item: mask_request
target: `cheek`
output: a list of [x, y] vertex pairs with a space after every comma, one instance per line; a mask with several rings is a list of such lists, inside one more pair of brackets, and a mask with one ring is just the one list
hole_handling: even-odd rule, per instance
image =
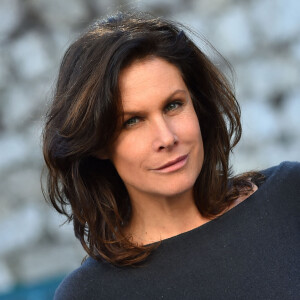
[[195, 116], [190, 122], [188, 125], [188, 129], [186, 130], [189, 130], [192, 136], [195, 136], [193, 137], [197, 138], [201, 137], [201, 132], [199, 123], [197, 118]]
[[177, 132], [180, 136], [181, 140], [188, 141], [196, 141], [201, 140], [202, 144], [202, 140], [200, 127], [198, 119], [196, 113], [193, 111], [182, 116], [180, 121], [176, 122], [176, 130]]
[[116, 143], [113, 147], [112, 152], [111, 159], [116, 168], [119, 173], [122, 173], [133, 169], [140, 166], [144, 160], [146, 155], [146, 151], [145, 149], [146, 144], [142, 137], [136, 137], [133, 135], [129, 135], [125, 137], [120, 137]]

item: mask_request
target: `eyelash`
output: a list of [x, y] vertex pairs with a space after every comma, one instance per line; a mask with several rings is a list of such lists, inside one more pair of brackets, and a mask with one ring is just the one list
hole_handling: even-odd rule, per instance
[[[166, 111], [170, 111], [178, 108], [182, 106], [183, 104], [183, 102], [179, 100], [175, 100], [177, 101], [173, 101], [167, 104], [165, 108]], [[168, 110], [166, 109], [172, 105], [177, 105], [176, 108], [175, 108]]]
[[142, 118], [136, 116], [134, 117], [133, 117], [129, 119], [124, 123], [124, 127], [130, 127], [134, 126], [137, 122], [135, 122], [131, 124], [130, 122], [137, 119], [141, 119]]
[[[167, 104], [164, 109], [165, 112], [169, 112], [175, 110], [179, 108], [183, 105], [183, 102], [179, 100], [175, 100], [177, 101], [173, 101]], [[139, 122], [136, 122], [130, 123], [134, 120], [138, 120], [142, 119], [142, 117], [136, 116], [133, 117], [124, 122], [124, 127], [130, 128], [131, 127], [138, 123]], [[170, 109], [171, 104], [172, 105], [176, 105], [176, 107]]]

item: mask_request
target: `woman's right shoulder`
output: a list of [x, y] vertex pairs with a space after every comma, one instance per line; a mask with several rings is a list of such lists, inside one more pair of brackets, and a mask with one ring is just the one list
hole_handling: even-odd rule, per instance
[[65, 277], [56, 290], [54, 300], [64, 300], [89, 299], [100, 298], [93, 294], [95, 290], [95, 286], [101, 284], [101, 278], [103, 275], [103, 263], [95, 260], [89, 257], [80, 267], [75, 270]]

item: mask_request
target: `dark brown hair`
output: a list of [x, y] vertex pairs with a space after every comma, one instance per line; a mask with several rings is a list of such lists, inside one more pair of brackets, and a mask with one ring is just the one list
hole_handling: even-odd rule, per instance
[[256, 174], [245, 174], [230, 180], [229, 153], [238, 142], [241, 135], [240, 110], [231, 86], [225, 77], [185, 33], [182, 25], [143, 13], [120, 13], [95, 24], [68, 48], [62, 61], [53, 101], [46, 117], [46, 122], [43, 134], [43, 152], [48, 171], [47, 184], [44, 194], [57, 211], [67, 216], [69, 221], [73, 221], [75, 234], [89, 255], [97, 259], [104, 259], [116, 265], [134, 265], [144, 260], [157, 245], [143, 246], [134, 244], [121, 233], [131, 216], [131, 205], [125, 186], [110, 160], [97, 159], [95, 154], [106, 150], [117, 136], [121, 110], [118, 83], [119, 72], [136, 59], [141, 59], [150, 55], [162, 58], [176, 66], [180, 71], [189, 90], [200, 125], [203, 138], [205, 156], [203, 166], [194, 186], [194, 199], [201, 214], [212, 219], [226, 210], [238, 196], [251, 190], [252, 185], [248, 178]]

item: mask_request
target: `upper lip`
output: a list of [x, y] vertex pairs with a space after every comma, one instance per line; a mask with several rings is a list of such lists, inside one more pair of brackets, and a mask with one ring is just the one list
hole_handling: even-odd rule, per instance
[[166, 168], [179, 162], [180, 161], [185, 159], [188, 155], [187, 154], [185, 155], [179, 156], [179, 157], [175, 159], [170, 161], [163, 165], [159, 167], [154, 169], [155, 170], [160, 170]]

